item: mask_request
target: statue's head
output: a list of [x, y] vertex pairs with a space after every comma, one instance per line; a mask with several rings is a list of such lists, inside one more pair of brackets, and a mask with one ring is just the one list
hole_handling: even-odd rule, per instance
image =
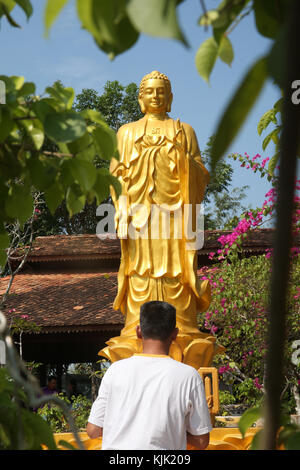
[[141, 110], [144, 114], [147, 113], [159, 114], [163, 113], [170, 112], [173, 97], [171, 89], [171, 84], [169, 78], [164, 74], [157, 71], [154, 71], [149, 74], [145, 75], [141, 81], [139, 91], [139, 102]]

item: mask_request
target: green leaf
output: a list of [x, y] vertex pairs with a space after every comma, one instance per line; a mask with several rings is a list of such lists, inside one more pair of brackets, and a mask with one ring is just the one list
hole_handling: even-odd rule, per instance
[[24, 185], [12, 185], [9, 190], [7, 198], [5, 202], [5, 210], [8, 216], [18, 220], [22, 226], [31, 216], [33, 212], [33, 198], [29, 188]]
[[80, 190], [77, 186], [73, 185], [73, 186], [68, 188], [66, 196], [66, 204], [70, 217], [79, 212], [84, 208], [86, 200], [85, 196]]
[[37, 120], [29, 120], [23, 119], [25, 120], [20, 121], [20, 126], [25, 129], [26, 133], [32, 141], [36, 150], [40, 150], [44, 142], [44, 132], [42, 124]]
[[201, 77], [207, 82], [209, 82], [210, 75], [217, 59], [218, 55], [218, 46], [214, 38], [210, 37], [202, 43], [197, 52], [195, 57], [196, 67]]
[[250, 450], [260, 450], [261, 438], [263, 434], [263, 429], [257, 431], [253, 437], [252, 441], [251, 442]]
[[[3, 269], [6, 263], [7, 259], [6, 249], [9, 247], [10, 242], [8, 234], [5, 232], [0, 232], [0, 269], [2, 266], [2, 270]], [[0, 271], [1, 273], [1, 268]]]
[[227, 36], [223, 36], [220, 42], [219, 51], [219, 56], [222, 61], [229, 65], [231, 65], [232, 62], [234, 57], [234, 53], [233, 48], [231, 42]]
[[33, 12], [33, 9], [30, 1], [28, 0], [14, 0], [23, 10], [25, 13], [28, 19], [30, 18]]
[[95, 183], [93, 188], [93, 192], [96, 198], [97, 202], [98, 206], [99, 205], [108, 197], [110, 193], [109, 188], [109, 172], [106, 168], [102, 168], [97, 170], [97, 179]]
[[9, 108], [6, 106], [0, 106], [0, 142], [3, 142], [8, 136], [13, 129], [14, 125], [14, 122], [11, 115]]
[[104, 0], [77, 0], [77, 9], [78, 15], [83, 27], [91, 33], [99, 47], [105, 52], [109, 54], [111, 58], [130, 48], [135, 43], [138, 38], [139, 34], [132, 24], [126, 12], [126, 2], [123, 0], [111, 0], [108, 2]]
[[48, 0], [45, 9], [44, 14], [44, 18], [45, 32], [47, 36], [49, 32], [49, 30], [68, 1], [69, 0]]
[[261, 91], [267, 77], [266, 60], [264, 57], [254, 63], [246, 74], [234, 95], [225, 109], [217, 127], [211, 151], [212, 168], [213, 172], [216, 164], [224, 154], [238, 133]]
[[219, 14], [218, 10], [210, 10], [208, 11], [202, 15], [198, 21], [198, 24], [201, 26], [209, 26], [215, 21], [219, 18], [220, 12]]
[[11, 0], [1, 0], [0, 5], [0, 16], [5, 15], [9, 23], [11, 26], [20, 28], [20, 25], [14, 20], [10, 14], [10, 11], [14, 8], [15, 4], [15, 2]]
[[20, 90], [24, 84], [25, 80], [26, 79], [22, 76], [11, 76], [10, 78], [16, 90]]
[[70, 167], [73, 178], [75, 179], [82, 188], [84, 190], [88, 191], [92, 188], [96, 181], [97, 176], [97, 172], [95, 166], [90, 162], [85, 160], [81, 160], [76, 157], [70, 161]]
[[78, 450], [77, 448], [73, 446], [70, 442], [63, 440], [59, 440], [58, 444], [62, 447], [63, 447], [69, 450]]
[[277, 124], [276, 113], [274, 108], [271, 109], [264, 113], [259, 122], [257, 128], [258, 134], [261, 135], [262, 131], [265, 130], [268, 125], [272, 122], [275, 124]]
[[238, 424], [239, 429], [244, 439], [246, 431], [261, 417], [262, 411], [261, 407], [255, 407], [247, 410], [241, 417]]
[[77, 113], [72, 111], [66, 111], [59, 113], [47, 114], [45, 118], [44, 125], [45, 131], [48, 136], [54, 141], [67, 143], [77, 139], [81, 137], [86, 131], [86, 125], [85, 121], [83, 117]]
[[274, 171], [279, 160], [280, 154], [280, 152], [276, 152], [274, 156], [273, 156], [269, 162], [268, 168], [268, 172], [272, 175], [273, 175]]
[[122, 189], [122, 187], [120, 181], [115, 177], [111, 175], [109, 177], [109, 181], [110, 185], [114, 188], [117, 198], [121, 195]]
[[75, 96], [75, 92], [73, 88], [71, 87], [65, 87], [59, 82], [55, 82], [53, 86], [51, 87], [46, 87], [45, 91], [53, 98], [58, 102], [60, 106], [64, 104], [64, 108], [69, 109], [71, 109]]
[[263, 150], [265, 150], [268, 145], [272, 139], [276, 146], [277, 145], [279, 141], [278, 132], [279, 134], [279, 128], [275, 128], [267, 135], [263, 141], [262, 146]]
[[286, 66], [286, 60], [287, 28], [283, 27], [279, 32], [268, 56], [268, 62], [267, 62], [269, 74], [273, 79], [275, 83], [281, 88], [285, 87], [284, 86], [284, 82]]
[[18, 96], [28, 96], [34, 94], [36, 89], [35, 84], [32, 82], [25, 82], [18, 92]]
[[224, 62], [230, 66], [234, 57], [233, 49], [230, 41], [227, 36], [223, 36], [218, 44], [213, 36], [202, 43], [197, 52], [195, 58], [196, 67], [201, 77], [208, 83], [212, 71], [218, 57]]
[[47, 188], [44, 192], [46, 203], [52, 215], [56, 212], [55, 211], [64, 198], [64, 193], [60, 185], [56, 182], [55, 181], [52, 185]]
[[50, 105], [48, 100], [46, 99], [42, 99], [31, 104], [32, 109], [35, 113], [38, 119], [44, 124], [45, 119], [48, 114], [53, 114], [56, 110]]
[[95, 140], [96, 147], [97, 153], [98, 151], [100, 157], [106, 160], [110, 160], [111, 158], [115, 156], [117, 149], [117, 143], [116, 136], [115, 132], [106, 125], [102, 123], [97, 125], [93, 132], [93, 136]]
[[25, 409], [22, 409], [21, 413], [22, 417], [22, 425], [25, 431], [25, 443], [27, 440], [27, 450], [38, 450], [42, 449], [42, 445], [46, 445], [49, 450], [58, 450], [50, 427], [47, 423], [42, 417], [35, 413]]
[[260, 34], [266, 37], [274, 39], [278, 32], [280, 28], [283, 21], [283, 18], [278, 10], [280, 6], [273, 1], [275, 0], [263, 0], [265, 1], [258, 0], [254, 0], [253, 4], [255, 17], [256, 26]]
[[27, 161], [26, 164], [30, 172], [30, 175], [33, 186], [40, 191], [44, 191], [54, 183], [57, 172], [57, 170], [45, 160], [41, 157], [37, 158], [33, 153]]
[[176, 8], [177, 4], [177, 0], [129, 0], [127, 4], [127, 12], [132, 23], [139, 32], [155, 37], [172, 38], [180, 41], [187, 46], [188, 44], [181, 30], [178, 22]]
[[224, 36], [226, 32], [242, 13], [245, 8], [249, 2], [249, 0], [240, 0], [232, 2], [224, 0], [220, 3], [217, 9], [219, 14], [217, 18], [213, 21], [212, 25], [213, 29], [213, 35], [217, 43], [219, 44], [221, 40]]
[[85, 133], [85, 134], [78, 139], [74, 140], [74, 141], [67, 144], [68, 148], [68, 151], [73, 154], [76, 154], [80, 152], [84, 153], [84, 150], [87, 150], [89, 146], [90, 147], [92, 143], [92, 139], [88, 132]]

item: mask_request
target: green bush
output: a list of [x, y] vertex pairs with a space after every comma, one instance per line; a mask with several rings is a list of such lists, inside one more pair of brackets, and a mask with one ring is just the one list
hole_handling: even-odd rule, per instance
[[[74, 396], [69, 399], [63, 394], [58, 394], [59, 398], [66, 402], [69, 406], [77, 430], [85, 430], [91, 407], [92, 404], [91, 401], [82, 395]], [[54, 433], [65, 432], [70, 432], [70, 427], [65, 417], [62, 408], [54, 404], [46, 404], [41, 408], [37, 410], [38, 415], [42, 417], [48, 424]]]

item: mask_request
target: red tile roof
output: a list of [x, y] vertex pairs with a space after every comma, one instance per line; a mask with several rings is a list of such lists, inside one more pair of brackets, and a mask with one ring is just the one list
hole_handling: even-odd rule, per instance
[[[28, 262], [56, 261], [63, 260], [112, 259], [119, 259], [121, 254], [120, 245], [120, 241], [111, 234], [105, 239], [99, 239], [96, 234], [84, 234], [80, 235], [61, 235], [38, 237], [35, 240], [31, 251], [28, 258]], [[243, 241], [243, 251], [248, 252], [263, 252], [265, 248], [271, 247], [273, 241], [274, 229], [258, 229], [250, 232], [246, 240]], [[197, 252], [200, 255], [206, 255], [210, 252], [219, 249], [221, 246], [217, 239], [222, 235], [230, 234], [232, 231], [205, 231], [203, 248]]]
[[[123, 323], [123, 316], [120, 311], [115, 311], [112, 306], [117, 290], [117, 273], [60, 273], [34, 274], [20, 273], [15, 277], [4, 311], [9, 320], [12, 315], [28, 315], [29, 319], [42, 327], [44, 332], [57, 331], [84, 331], [97, 330], [120, 329]], [[0, 278], [0, 296], [5, 291], [9, 278]]]

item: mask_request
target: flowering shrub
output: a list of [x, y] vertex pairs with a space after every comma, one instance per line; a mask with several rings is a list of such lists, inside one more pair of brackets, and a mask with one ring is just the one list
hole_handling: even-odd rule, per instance
[[[218, 264], [203, 269], [202, 279], [209, 279], [212, 287], [212, 301], [208, 311], [200, 318], [200, 328], [210, 331], [226, 349], [226, 355], [216, 357], [215, 364], [219, 369], [220, 376], [232, 385], [232, 390], [236, 400], [241, 400], [251, 406], [260, 401], [263, 395], [264, 371], [264, 360], [266, 352], [266, 336], [268, 319], [269, 286], [272, 264], [272, 250], [268, 250], [264, 255], [247, 258], [242, 256], [241, 246], [250, 231], [258, 229], [269, 218], [274, 216], [277, 192], [276, 177], [269, 174], [265, 167], [268, 159], [264, 159], [259, 164], [259, 154], [251, 160], [247, 153], [243, 156], [235, 154], [231, 157], [241, 160], [241, 166], [251, 169], [255, 172], [260, 172], [262, 176], [266, 176], [273, 185], [265, 196], [265, 200], [261, 208], [245, 212], [233, 231], [219, 238], [220, 248], [216, 253], [210, 253], [210, 259], [218, 261]], [[286, 392], [300, 380], [300, 370], [291, 363], [291, 346], [294, 340], [300, 339], [300, 325], [299, 321], [300, 305], [300, 264], [299, 247], [293, 247], [291, 254], [291, 271], [287, 312], [287, 323], [285, 361]], [[297, 192], [300, 188], [300, 181], [295, 181], [295, 205], [293, 221], [293, 235], [297, 236], [300, 232], [300, 199]]]

